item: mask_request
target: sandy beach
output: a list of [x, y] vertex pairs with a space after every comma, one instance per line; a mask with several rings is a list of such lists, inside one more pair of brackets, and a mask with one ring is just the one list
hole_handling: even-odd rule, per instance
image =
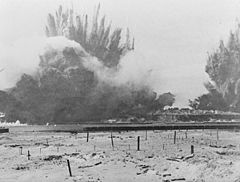
[[[225, 182], [240, 181], [239, 166], [240, 168], [240, 151], [239, 147], [240, 133], [236, 131], [225, 131], [219, 130], [217, 135], [217, 130], [194, 130], [192, 131], [176, 131], [176, 140], [174, 145], [174, 131], [160, 131], [112, 132], [113, 140], [113, 147], [111, 140], [111, 133], [107, 132], [103, 133], [90, 133], [88, 143], [86, 133], [73, 134], [69, 133], [23, 132], [6, 133], [0, 135], [0, 181], [7, 182], [44, 182], [66, 182], [89, 181], [93, 182], [97, 181], [108, 182], [116, 181], [120, 182], [133, 181], [161, 181], [165, 182], [170, 181], [188, 181]], [[137, 137], [140, 136], [140, 151], [137, 150]], [[69, 174], [67, 158], [70, 162], [72, 177]], [[194, 145], [194, 154], [191, 154], [191, 145]], [[28, 157], [28, 150], [30, 155]]]

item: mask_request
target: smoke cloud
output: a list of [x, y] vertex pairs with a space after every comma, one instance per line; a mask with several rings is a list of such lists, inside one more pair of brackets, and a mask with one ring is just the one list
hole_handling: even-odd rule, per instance
[[119, 64], [116, 68], [110, 68], [104, 65], [101, 61], [87, 53], [82, 46], [78, 43], [74, 41], [68, 39], [64, 37], [58, 36], [60, 37], [51, 37], [46, 40], [44, 45], [38, 55], [45, 55], [55, 51], [59, 52], [63, 52], [67, 48], [74, 48], [75, 53], [82, 59], [84, 67], [90, 71], [94, 72], [100, 82], [104, 82], [110, 84], [114, 86], [118, 86], [130, 84], [140, 88], [143, 87], [151, 87], [151, 69], [145, 65], [140, 63], [144, 62], [143, 58], [133, 51], [122, 57]]

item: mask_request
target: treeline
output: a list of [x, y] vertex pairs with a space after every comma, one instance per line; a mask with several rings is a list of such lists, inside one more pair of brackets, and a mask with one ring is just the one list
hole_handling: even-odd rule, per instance
[[218, 49], [216, 50], [208, 56], [207, 64], [205, 68], [206, 73], [210, 76], [211, 82], [206, 83], [205, 86], [209, 93], [201, 96], [192, 101], [190, 99], [189, 104], [194, 109], [210, 110], [214, 110], [231, 111], [240, 112], [240, 23], [237, 28], [234, 32], [230, 32], [230, 35], [226, 44], [221, 39]]

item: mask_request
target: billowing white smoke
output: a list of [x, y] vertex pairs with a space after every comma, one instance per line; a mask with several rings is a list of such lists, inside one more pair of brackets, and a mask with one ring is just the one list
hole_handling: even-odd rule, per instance
[[104, 82], [112, 85], [117, 86], [129, 84], [135, 86], [139, 88], [143, 86], [150, 86], [149, 78], [150, 72], [145, 66], [141, 66], [142, 58], [135, 53], [131, 52], [126, 55], [121, 59], [119, 64], [117, 68], [109, 68], [105, 66], [101, 61], [94, 57], [88, 54], [80, 44], [74, 41], [68, 39], [64, 37], [53, 37], [47, 39], [46, 43], [42, 50], [40, 54], [43, 54], [47, 52], [56, 51], [62, 52], [65, 48], [69, 47], [74, 49], [78, 56], [82, 58], [85, 68], [95, 73], [95, 74], [100, 82]]
[[23, 123], [22, 123], [18, 120], [15, 122], [5, 122], [7, 121], [3, 122], [0, 122], [0, 127], [4, 127], [17, 126], [27, 126], [27, 124]]
[[65, 48], [69, 47], [70, 48], [74, 48], [75, 52], [80, 56], [88, 56], [88, 55], [82, 46], [78, 43], [72, 40], [70, 40], [62, 36], [59, 36], [55, 37], [46, 38], [45, 43], [41, 49], [41, 51], [37, 54], [39, 55], [44, 54], [46, 52], [50, 52], [54, 50], [57, 51], [62, 52]]
[[129, 84], [133, 84], [138, 87], [144, 86], [148, 86], [150, 85], [149, 80], [150, 72], [146, 70], [144, 70], [144, 68], [139, 67], [137, 61], [136, 56], [137, 55], [132, 52], [130, 52], [121, 59], [119, 64], [117, 68], [115, 69], [109, 68], [107, 67], [95, 57], [87, 57], [83, 63], [86, 68], [94, 72], [98, 77], [99, 81], [110, 83], [113, 85], [117, 86]]

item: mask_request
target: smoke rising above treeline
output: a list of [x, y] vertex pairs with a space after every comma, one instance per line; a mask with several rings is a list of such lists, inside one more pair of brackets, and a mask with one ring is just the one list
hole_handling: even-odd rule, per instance
[[[91, 120], [98, 120], [116, 117], [126, 117], [131, 116], [144, 117], [148, 114], [164, 108], [164, 106], [173, 104], [175, 100], [174, 95], [167, 93], [157, 96], [152, 87], [150, 78], [151, 70], [139, 66], [139, 58], [135, 53], [135, 43], [128, 29], [126, 31], [125, 40], [122, 36], [122, 29], [118, 28], [112, 31], [111, 24], [107, 24], [105, 16], [99, 17], [100, 5], [97, 9], [91, 22], [87, 15], [78, 15], [71, 9], [63, 10], [61, 5], [54, 15], [49, 14], [46, 29], [46, 34], [47, 38], [42, 41], [38, 55], [39, 63], [35, 69], [21, 75], [15, 86], [8, 90], [8, 94], [16, 100], [16, 104], [12, 106], [14, 109], [5, 108], [5, 112], [9, 115], [9, 119], [18, 119], [25, 122], [34, 123], [42, 123], [51, 122], [56, 123], [77, 122]], [[31, 48], [28, 53], [31, 54]]]

